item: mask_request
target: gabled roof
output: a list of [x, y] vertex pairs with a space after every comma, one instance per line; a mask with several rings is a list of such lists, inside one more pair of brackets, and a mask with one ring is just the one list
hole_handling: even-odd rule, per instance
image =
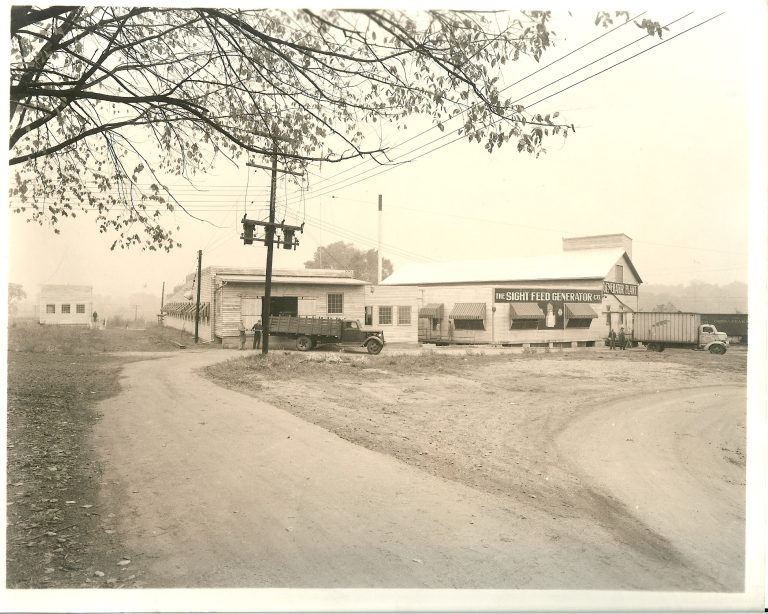
[[382, 285], [420, 285], [494, 282], [605, 279], [613, 268], [623, 257], [639, 284], [643, 281], [623, 248], [605, 248], [568, 251], [552, 255], [485, 260], [470, 260], [449, 262], [406, 265], [382, 281]]

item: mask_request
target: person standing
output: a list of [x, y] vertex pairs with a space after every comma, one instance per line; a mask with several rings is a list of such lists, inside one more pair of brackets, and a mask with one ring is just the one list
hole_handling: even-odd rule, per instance
[[261, 320], [259, 320], [253, 325], [252, 329], [254, 334], [253, 341], [253, 349], [260, 348], [261, 342], [262, 331], [262, 327]]
[[611, 328], [608, 337], [610, 349], [613, 350], [615, 349], [616, 341], [616, 334], [615, 330]]
[[239, 326], [239, 349], [244, 351], [246, 340], [246, 329], [241, 318]]
[[626, 348], [626, 335], [623, 327], [621, 327], [618, 336], [618, 343], [621, 350], [625, 350]]

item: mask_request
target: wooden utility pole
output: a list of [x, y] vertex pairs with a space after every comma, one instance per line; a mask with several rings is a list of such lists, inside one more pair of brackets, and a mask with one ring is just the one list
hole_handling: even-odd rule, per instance
[[161, 296], [161, 304], [159, 318], [158, 317], [160, 326], [163, 326], [164, 318], [163, 314], [164, 304], [164, 288], [165, 284], [163, 281], [162, 285]]
[[277, 175], [277, 141], [273, 140], [273, 146], [271, 174], [269, 220], [268, 224], [265, 228], [265, 241], [267, 248], [267, 259], [265, 277], [265, 288], [262, 303], [262, 354], [268, 355], [270, 334], [271, 294], [272, 273], [275, 229], [276, 189]]
[[198, 336], [199, 324], [200, 307], [201, 287], [201, 268], [202, 250], [198, 251], [197, 283], [196, 309], [195, 316], [195, 329], [194, 342], [198, 344], [199, 334]]
[[[276, 209], [277, 172], [301, 176], [303, 173], [277, 167], [278, 151], [278, 141], [285, 141], [289, 140], [274, 134], [272, 138], [272, 144], [271, 165], [268, 167], [250, 162], [246, 163], [247, 166], [271, 170], [271, 178], [269, 212], [269, 218], [267, 222], [248, 219], [247, 214], [242, 218], [243, 230], [241, 237], [246, 245], [251, 245], [255, 241], [263, 241], [267, 249], [267, 261], [266, 265], [264, 295], [262, 299], [262, 354], [267, 354], [269, 349], [270, 329], [272, 272], [275, 235], [278, 229], [283, 233], [282, 244], [285, 249], [295, 249], [299, 243], [295, 236], [296, 232], [303, 232], [304, 224], [297, 226], [285, 224], [285, 220], [277, 224], [275, 219]], [[254, 233], [257, 226], [263, 226], [265, 230], [263, 239], [256, 237]]]

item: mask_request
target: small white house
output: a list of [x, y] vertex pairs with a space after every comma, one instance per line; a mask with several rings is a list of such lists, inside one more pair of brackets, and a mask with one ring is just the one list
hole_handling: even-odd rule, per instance
[[77, 325], [86, 326], [90, 325], [93, 311], [93, 291], [91, 286], [67, 285], [42, 285], [40, 292], [38, 302], [39, 323], [47, 325]]

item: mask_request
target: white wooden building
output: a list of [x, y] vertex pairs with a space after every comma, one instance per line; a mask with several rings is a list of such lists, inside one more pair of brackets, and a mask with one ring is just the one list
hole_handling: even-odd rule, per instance
[[419, 292], [418, 288], [411, 286], [368, 285], [364, 296], [365, 308], [364, 326], [384, 331], [384, 338], [387, 343], [412, 344], [418, 344], [418, 302]]
[[[199, 338], [205, 342], [217, 342], [226, 347], [238, 346], [239, 338], [239, 327], [241, 320], [248, 331], [262, 316], [262, 301], [264, 297], [265, 270], [212, 266], [201, 270], [201, 316], [198, 328]], [[284, 270], [275, 269], [272, 277], [271, 314], [312, 315], [363, 320], [367, 282], [353, 278], [350, 271], [319, 269]], [[185, 283], [166, 299], [164, 306], [164, 325], [194, 332], [197, 288], [194, 274], [189, 274]], [[280, 337], [271, 337], [270, 347], [280, 348]]]
[[493, 344], [528, 347], [591, 347], [603, 342], [612, 326], [617, 333], [622, 327], [629, 333], [632, 328], [632, 314], [638, 307], [638, 288], [642, 281], [631, 260], [631, 239], [623, 234], [563, 239], [563, 252], [549, 256], [513, 258], [409, 265], [398, 270], [382, 282], [383, 286], [410, 286], [418, 289], [419, 340], [426, 343], [447, 344]]
[[47, 325], [75, 325], [86, 326], [90, 325], [93, 311], [93, 291], [91, 286], [75, 285], [42, 285], [38, 299], [38, 307], [39, 323]]

